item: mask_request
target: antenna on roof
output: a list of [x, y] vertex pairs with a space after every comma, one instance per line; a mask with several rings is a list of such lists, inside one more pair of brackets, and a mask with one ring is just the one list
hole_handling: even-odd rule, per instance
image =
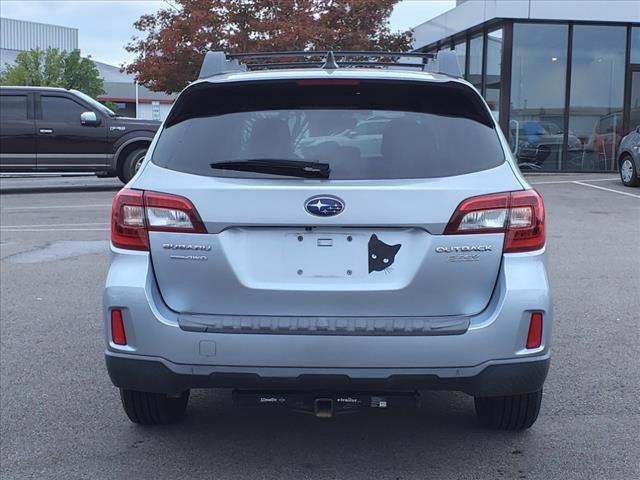
[[324, 69], [335, 69], [339, 68], [339, 66], [336, 61], [334, 55], [332, 51], [327, 51], [327, 56], [325, 62], [322, 66], [321, 68]]

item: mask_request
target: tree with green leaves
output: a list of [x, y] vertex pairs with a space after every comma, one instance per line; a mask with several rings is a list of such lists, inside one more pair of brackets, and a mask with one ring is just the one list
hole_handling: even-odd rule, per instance
[[104, 83], [95, 64], [89, 57], [85, 58], [81, 57], [79, 49], [70, 52], [60, 51], [54, 48], [50, 48], [45, 51], [38, 49], [19, 53], [14, 65], [6, 64], [5, 70], [0, 76], [0, 85], [31, 86], [45, 86], [79, 90], [92, 97], [96, 98], [104, 93]]

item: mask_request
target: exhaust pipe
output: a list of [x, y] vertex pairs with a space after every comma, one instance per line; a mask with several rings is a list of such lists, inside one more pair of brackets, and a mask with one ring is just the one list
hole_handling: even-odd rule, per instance
[[334, 404], [333, 399], [329, 398], [316, 398], [314, 404], [314, 413], [317, 418], [331, 418], [334, 414]]

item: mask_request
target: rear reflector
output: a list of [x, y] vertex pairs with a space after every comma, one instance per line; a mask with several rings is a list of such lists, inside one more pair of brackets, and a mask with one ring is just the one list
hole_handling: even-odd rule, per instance
[[542, 341], [543, 315], [541, 312], [533, 312], [531, 315], [530, 322], [526, 344], [526, 348], [531, 349], [540, 348]]
[[542, 248], [545, 243], [545, 228], [544, 207], [541, 197], [533, 190], [526, 190], [473, 197], [465, 200], [460, 204], [452, 216], [444, 232], [445, 235], [462, 234], [505, 233], [504, 253], [531, 251]]
[[121, 345], [127, 345], [126, 337], [123, 319], [121, 310], [117, 309], [113, 309], [111, 312], [111, 330], [112, 340], [114, 344]]
[[208, 233], [200, 217], [194, 207], [188, 199], [175, 195], [137, 190], [123, 189], [114, 198], [112, 209], [111, 238], [113, 245], [119, 248], [139, 250], [149, 250], [148, 231], [156, 231], [194, 233]]

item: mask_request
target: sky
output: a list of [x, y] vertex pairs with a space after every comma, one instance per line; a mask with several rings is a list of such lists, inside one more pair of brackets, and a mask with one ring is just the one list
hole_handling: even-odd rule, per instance
[[[95, 60], [119, 66], [132, 60], [133, 56], [124, 50], [124, 47], [137, 32], [132, 25], [142, 14], [154, 13], [168, 4], [163, 0], [0, 0], [0, 16], [10, 18], [79, 28], [79, 46], [83, 55], [89, 55]], [[455, 0], [401, 0], [395, 8], [390, 20], [391, 31], [406, 30], [432, 18], [455, 6]]]

